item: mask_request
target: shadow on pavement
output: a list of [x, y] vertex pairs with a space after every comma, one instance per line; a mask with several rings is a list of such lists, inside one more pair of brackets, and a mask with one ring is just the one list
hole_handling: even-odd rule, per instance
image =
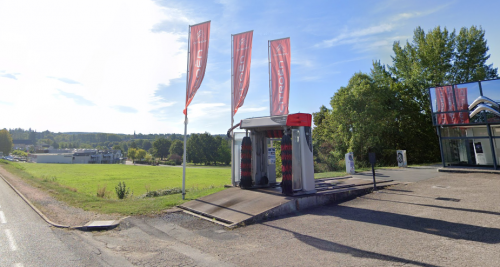
[[349, 254], [354, 257], [363, 258], [382, 260], [385, 261], [402, 263], [407, 264], [411, 264], [419, 266], [437, 266], [417, 261], [410, 260], [402, 258], [368, 251], [359, 249], [318, 238], [311, 236], [302, 234], [289, 230], [280, 227], [268, 225], [264, 223], [263, 225], [276, 229], [287, 232], [292, 233], [296, 239], [302, 242], [315, 248], [327, 251], [339, 253]]
[[500, 229], [450, 222], [436, 219], [424, 218], [407, 215], [393, 213], [366, 209], [342, 206], [337, 206], [333, 209], [328, 211], [326, 215], [341, 218], [347, 220], [362, 222], [387, 226], [440, 236], [457, 239], [493, 244], [500, 243]]
[[426, 207], [437, 208], [452, 210], [468, 212], [479, 213], [495, 215], [500, 215], [500, 212], [489, 211], [470, 209], [461, 208], [442, 206], [426, 204], [413, 203], [409, 202], [397, 201], [387, 200], [377, 199], [365, 197], [360, 197], [362, 198], [371, 200], [389, 202], [403, 204], [413, 205]]

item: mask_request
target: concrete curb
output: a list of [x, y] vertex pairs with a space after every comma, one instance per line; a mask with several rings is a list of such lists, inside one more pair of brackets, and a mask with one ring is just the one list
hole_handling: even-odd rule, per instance
[[0, 174], [0, 177], [17, 193], [33, 210], [44, 220], [49, 224], [55, 227], [60, 228], [71, 228], [70, 226], [62, 225], [55, 223], [50, 220], [39, 210], [20, 192], [4, 177]]
[[52, 226], [58, 228], [72, 229], [84, 231], [97, 230], [107, 230], [115, 228], [120, 224], [120, 222], [129, 217], [125, 217], [118, 220], [108, 221], [104, 222], [110, 222], [103, 225], [99, 225], [93, 224], [96, 222], [90, 222], [82, 226], [70, 226], [58, 224], [52, 221], [47, 217], [38, 209], [19, 191], [4, 177], [0, 173], [0, 176], [18, 195], [45, 221]]
[[500, 170], [496, 170], [490, 169], [492, 170], [486, 169], [477, 169], [459, 168], [446, 168], [442, 167], [444, 168], [438, 168], [437, 171], [439, 172], [458, 173], [477, 173], [496, 174], [500, 174]]

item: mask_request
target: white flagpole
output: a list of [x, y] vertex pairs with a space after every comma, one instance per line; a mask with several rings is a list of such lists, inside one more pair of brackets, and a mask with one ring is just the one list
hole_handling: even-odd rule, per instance
[[[185, 181], [186, 171], [187, 153], [186, 149], [187, 141], [187, 126], [188, 122], [187, 111], [187, 106], [186, 108], [186, 112], [184, 124], [185, 124], [184, 133], [184, 140], [183, 165], [183, 169], [182, 190], [182, 200], [185, 200]], [[186, 104], [188, 99], [188, 95], [189, 69], [190, 49], [190, 39], [191, 25], [189, 26], [188, 35], [188, 51], [187, 62], [186, 83]]]
[[[234, 122], [234, 104], [235, 106], [234, 99], [234, 65], [233, 67], [234, 61], [233, 63], [234, 57], [234, 52], [233, 50], [234, 46], [233, 41], [234, 43], [234, 37], [235, 36], [231, 35], [231, 129], [233, 128]], [[231, 173], [232, 185], [235, 186], [235, 174], [234, 169], [235, 171], [234, 154], [234, 135], [235, 134], [231, 133]]]

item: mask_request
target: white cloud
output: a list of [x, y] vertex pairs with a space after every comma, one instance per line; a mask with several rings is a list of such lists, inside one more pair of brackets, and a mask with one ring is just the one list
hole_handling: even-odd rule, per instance
[[359, 41], [359, 37], [371, 36], [382, 33], [389, 32], [393, 30], [394, 26], [393, 24], [381, 24], [376, 26], [372, 26], [352, 31], [346, 29], [343, 33], [334, 38], [327, 40], [322, 41], [322, 42], [315, 45], [315, 47], [326, 48], [332, 47], [337, 45], [344, 44], [354, 43]]
[[[178, 33], [165, 31], [153, 32], [154, 26], [164, 20], [177, 21], [181, 24], [190, 20], [182, 11], [158, 6], [150, 1], [122, 0], [98, 1], [70, 1], [58, 0], [36, 1], [37, 0], [0, 1], [0, 42], [2, 46], [0, 53], [0, 88], [2, 88], [2, 102], [11, 103], [10, 108], [21, 117], [1, 119], [4, 126], [11, 127], [27, 127], [57, 131], [73, 131], [84, 126], [97, 132], [96, 125], [101, 125], [99, 131], [118, 132], [130, 131], [131, 127], [140, 129], [126, 121], [122, 124], [108, 123], [111, 115], [122, 116], [120, 111], [137, 111], [130, 116], [141, 116], [153, 108], [172, 106], [176, 101], [161, 102], [153, 96], [158, 84], [169, 84], [171, 79], [177, 78], [185, 71], [186, 59], [186, 44]], [[150, 125], [143, 125], [142, 131], [152, 131], [157, 122], [149, 121]], [[94, 117], [85, 124], [86, 119], [75, 120], [76, 114]], [[150, 119], [138, 119], [142, 122], [146, 122]]]

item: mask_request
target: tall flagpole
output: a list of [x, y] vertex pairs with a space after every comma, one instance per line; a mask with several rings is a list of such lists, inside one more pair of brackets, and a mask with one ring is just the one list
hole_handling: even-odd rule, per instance
[[[231, 35], [231, 128], [229, 129], [232, 129], [234, 124], [234, 65], [233, 67], [234, 61], [233, 63], [234, 57], [234, 50], [233, 52], [234, 46], [234, 35]], [[236, 186], [235, 182], [235, 178], [234, 147], [234, 133], [231, 133], [231, 172], [232, 186]]]
[[[188, 122], [187, 111], [187, 105], [186, 107], [186, 111], [184, 125], [185, 123], [184, 132], [184, 139], [183, 166], [183, 170], [182, 191], [182, 200], [185, 200], [185, 182], [186, 170], [187, 154], [186, 150], [187, 138], [187, 126]], [[191, 25], [189, 26], [188, 35], [188, 51], [187, 62], [186, 83], [186, 104], [188, 100], [188, 89], [189, 83], [188, 85], [189, 79], [188, 80], [189, 74], [189, 69], [190, 49], [190, 41]]]

